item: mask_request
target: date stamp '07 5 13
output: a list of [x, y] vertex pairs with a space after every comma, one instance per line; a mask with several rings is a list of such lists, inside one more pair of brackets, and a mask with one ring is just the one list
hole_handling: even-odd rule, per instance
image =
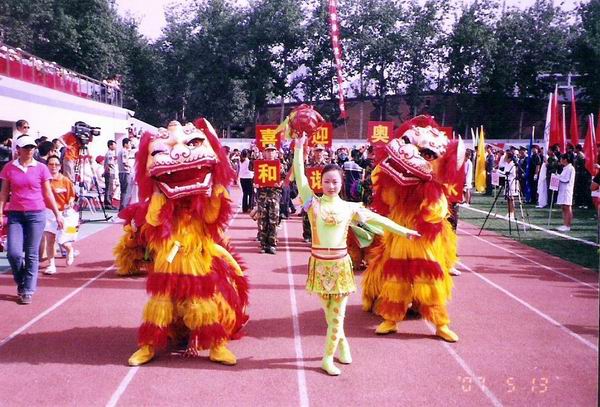
[[[506, 377], [503, 381], [502, 385], [506, 393], [527, 392], [534, 394], [543, 394], [549, 391], [549, 379], [546, 377], [533, 377], [527, 380], [518, 380], [513, 377]], [[485, 377], [457, 376], [460, 385], [463, 392], [470, 392], [475, 389], [477, 389], [477, 379], [482, 385], [486, 385], [486, 381]]]

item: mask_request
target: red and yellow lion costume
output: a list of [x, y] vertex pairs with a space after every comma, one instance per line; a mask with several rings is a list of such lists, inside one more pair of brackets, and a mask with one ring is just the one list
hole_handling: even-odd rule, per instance
[[168, 129], [161, 129], [157, 135], [144, 133], [136, 160], [136, 180], [138, 184], [140, 203], [127, 208], [119, 214], [125, 221], [125, 233], [115, 250], [118, 274], [125, 275], [146, 271], [147, 275], [147, 292], [151, 296], [144, 309], [138, 340], [140, 348], [129, 359], [130, 365], [139, 365], [151, 361], [156, 350], [166, 347], [169, 338], [179, 341], [187, 339], [187, 355], [197, 355], [201, 350], [210, 349], [209, 357], [213, 361], [229, 365], [236, 363], [236, 357], [226, 347], [227, 341], [238, 336], [241, 328], [247, 322], [248, 284], [240, 264], [232, 254], [224, 230], [231, 215], [231, 203], [226, 187], [233, 183], [235, 175], [212, 127], [206, 120], [200, 119], [193, 124], [188, 124], [184, 127], [177, 122], [170, 122]]
[[383, 150], [378, 152], [378, 164], [372, 174], [374, 196], [373, 209], [396, 222], [419, 232], [421, 236], [415, 239], [387, 233], [371, 248], [368, 257], [368, 266], [363, 279], [363, 309], [380, 315], [384, 320], [376, 329], [377, 334], [396, 332], [398, 322], [402, 321], [409, 307], [416, 306], [421, 314], [437, 326], [437, 335], [448, 341], [455, 342], [459, 337], [447, 327], [450, 321], [446, 305], [451, 296], [452, 282], [449, 272], [456, 262], [457, 237], [447, 219], [449, 214], [447, 198], [452, 199], [461, 191], [464, 183], [464, 159], [458, 160], [464, 152], [460, 147], [463, 143], [453, 142], [449, 145], [446, 137], [439, 129], [437, 124], [430, 116], [420, 116], [403, 124], [396, 132], [396, 137]]

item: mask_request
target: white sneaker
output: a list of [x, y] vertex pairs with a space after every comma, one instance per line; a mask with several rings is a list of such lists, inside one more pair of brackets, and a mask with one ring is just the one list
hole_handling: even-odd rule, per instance
[[47, 275], [52, 275], [56, 273], [57, 272], [56, 267], [54, 263], [51, 263], [44, 271], [43, 273]]
[[570, 227], [563, 225], [559, 227], [558, 226], [557, 230], [563, 232], [569, 232], [571, 230]]
[[66, 265], [69, 266], [73, 264], [74, 262], [74, 250], [72, 249], [69, 251], [68, 251], [66, 259]]
[[449, 274], [453, 276], [459, 276], [463, 273], [457, 269], [453, 267], [449, 270]]

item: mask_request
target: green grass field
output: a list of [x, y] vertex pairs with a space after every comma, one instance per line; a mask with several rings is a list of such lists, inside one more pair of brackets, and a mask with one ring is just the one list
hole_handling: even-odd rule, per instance
[[[500, 215], [506, 215], [508, 211], [506, 201], [500, 196], [492, 213], [486, 224], [485, 230], [492, 231], [517, 240], [527, 245], [541, 250], [561, 258], [594, 270], [598, 272], [600, 267], [599, 261], [600, 256], [597, 248], [581, 242], [570, 240], [538, 230], [528, 229], [525, 233], [521, 228], [519, 237], [513, 225], [512, 234], [509, 234], [508, 220], [493, 218], [493, 211]], [[574, 208], [574, 217], [571, 231], [564, 234], [597, 243], [597, 219], [595, 209], [584, 209]], [[460, 208], [460, 220], [481, 227], [493, 202], [493, 197], [478, 194], [474, 194], [470, 207], [486, 211], [482, 213], [466, 208]], [[524, 205], [524, 209], [527, 213], [531, 224], [555, 231], [558, 226], [562, 225], [562, 213], [560, 207], [553, 208], [550, 225], [548, 225], [549, 208], [538, 209], [533, 205]], [[517, 219], [521, 220], [521, 215], [517, 214]], [[518, 204], [516, 210], [519, 211]]]

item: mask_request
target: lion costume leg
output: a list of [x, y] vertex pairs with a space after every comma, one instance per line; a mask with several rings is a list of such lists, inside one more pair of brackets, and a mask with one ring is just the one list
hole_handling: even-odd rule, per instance
[[322, 368], [330, 375], [336, 376], [342, 373], [334, 364], [333, 359], [339, 344], [340, 348], [339, 362], [347, 364], [352, 362], [349, 345], [345, 335], [343, 326], [348, 298], [348, 295], [336, 297], [321, 297], [322, 303], [328, 326], [325, 347], [325, 353], [322, 360]]
[[[415, 284], [415, 297], [418, 302], [420, 314], [426, 319], [433, 323], [436, 327], [436, 335], [448, 342], [457, 342], [460, 337], [448, 327], [450, 320], [446, 304], [446, 283], [442, 280], [433, 280], [429, 282], [423, 282]], [[447, 275], [445, 279], [451, 279]]]
[[137, 366], [149, 362], [154, 356], [156, 350], [166, 347], [170, 326], [174, 320], [175, 306], [169, 297], [165, 295], [153, 295], [146, 305], [143, 314], [143, 322], [139, 330], [138, 339], [139, 348], [130, 358], [128, 362], [130, 366]]
[[381, 316], [384, 320], [376, 329], [376, 334], [385, 334], [397, 332], [397, 324], [404, 319], [410, 303], [412, 302], [413, 296], [412, 284], [408, 281], [394, 276], [384, 282], [376, 308], [376, 313]]

